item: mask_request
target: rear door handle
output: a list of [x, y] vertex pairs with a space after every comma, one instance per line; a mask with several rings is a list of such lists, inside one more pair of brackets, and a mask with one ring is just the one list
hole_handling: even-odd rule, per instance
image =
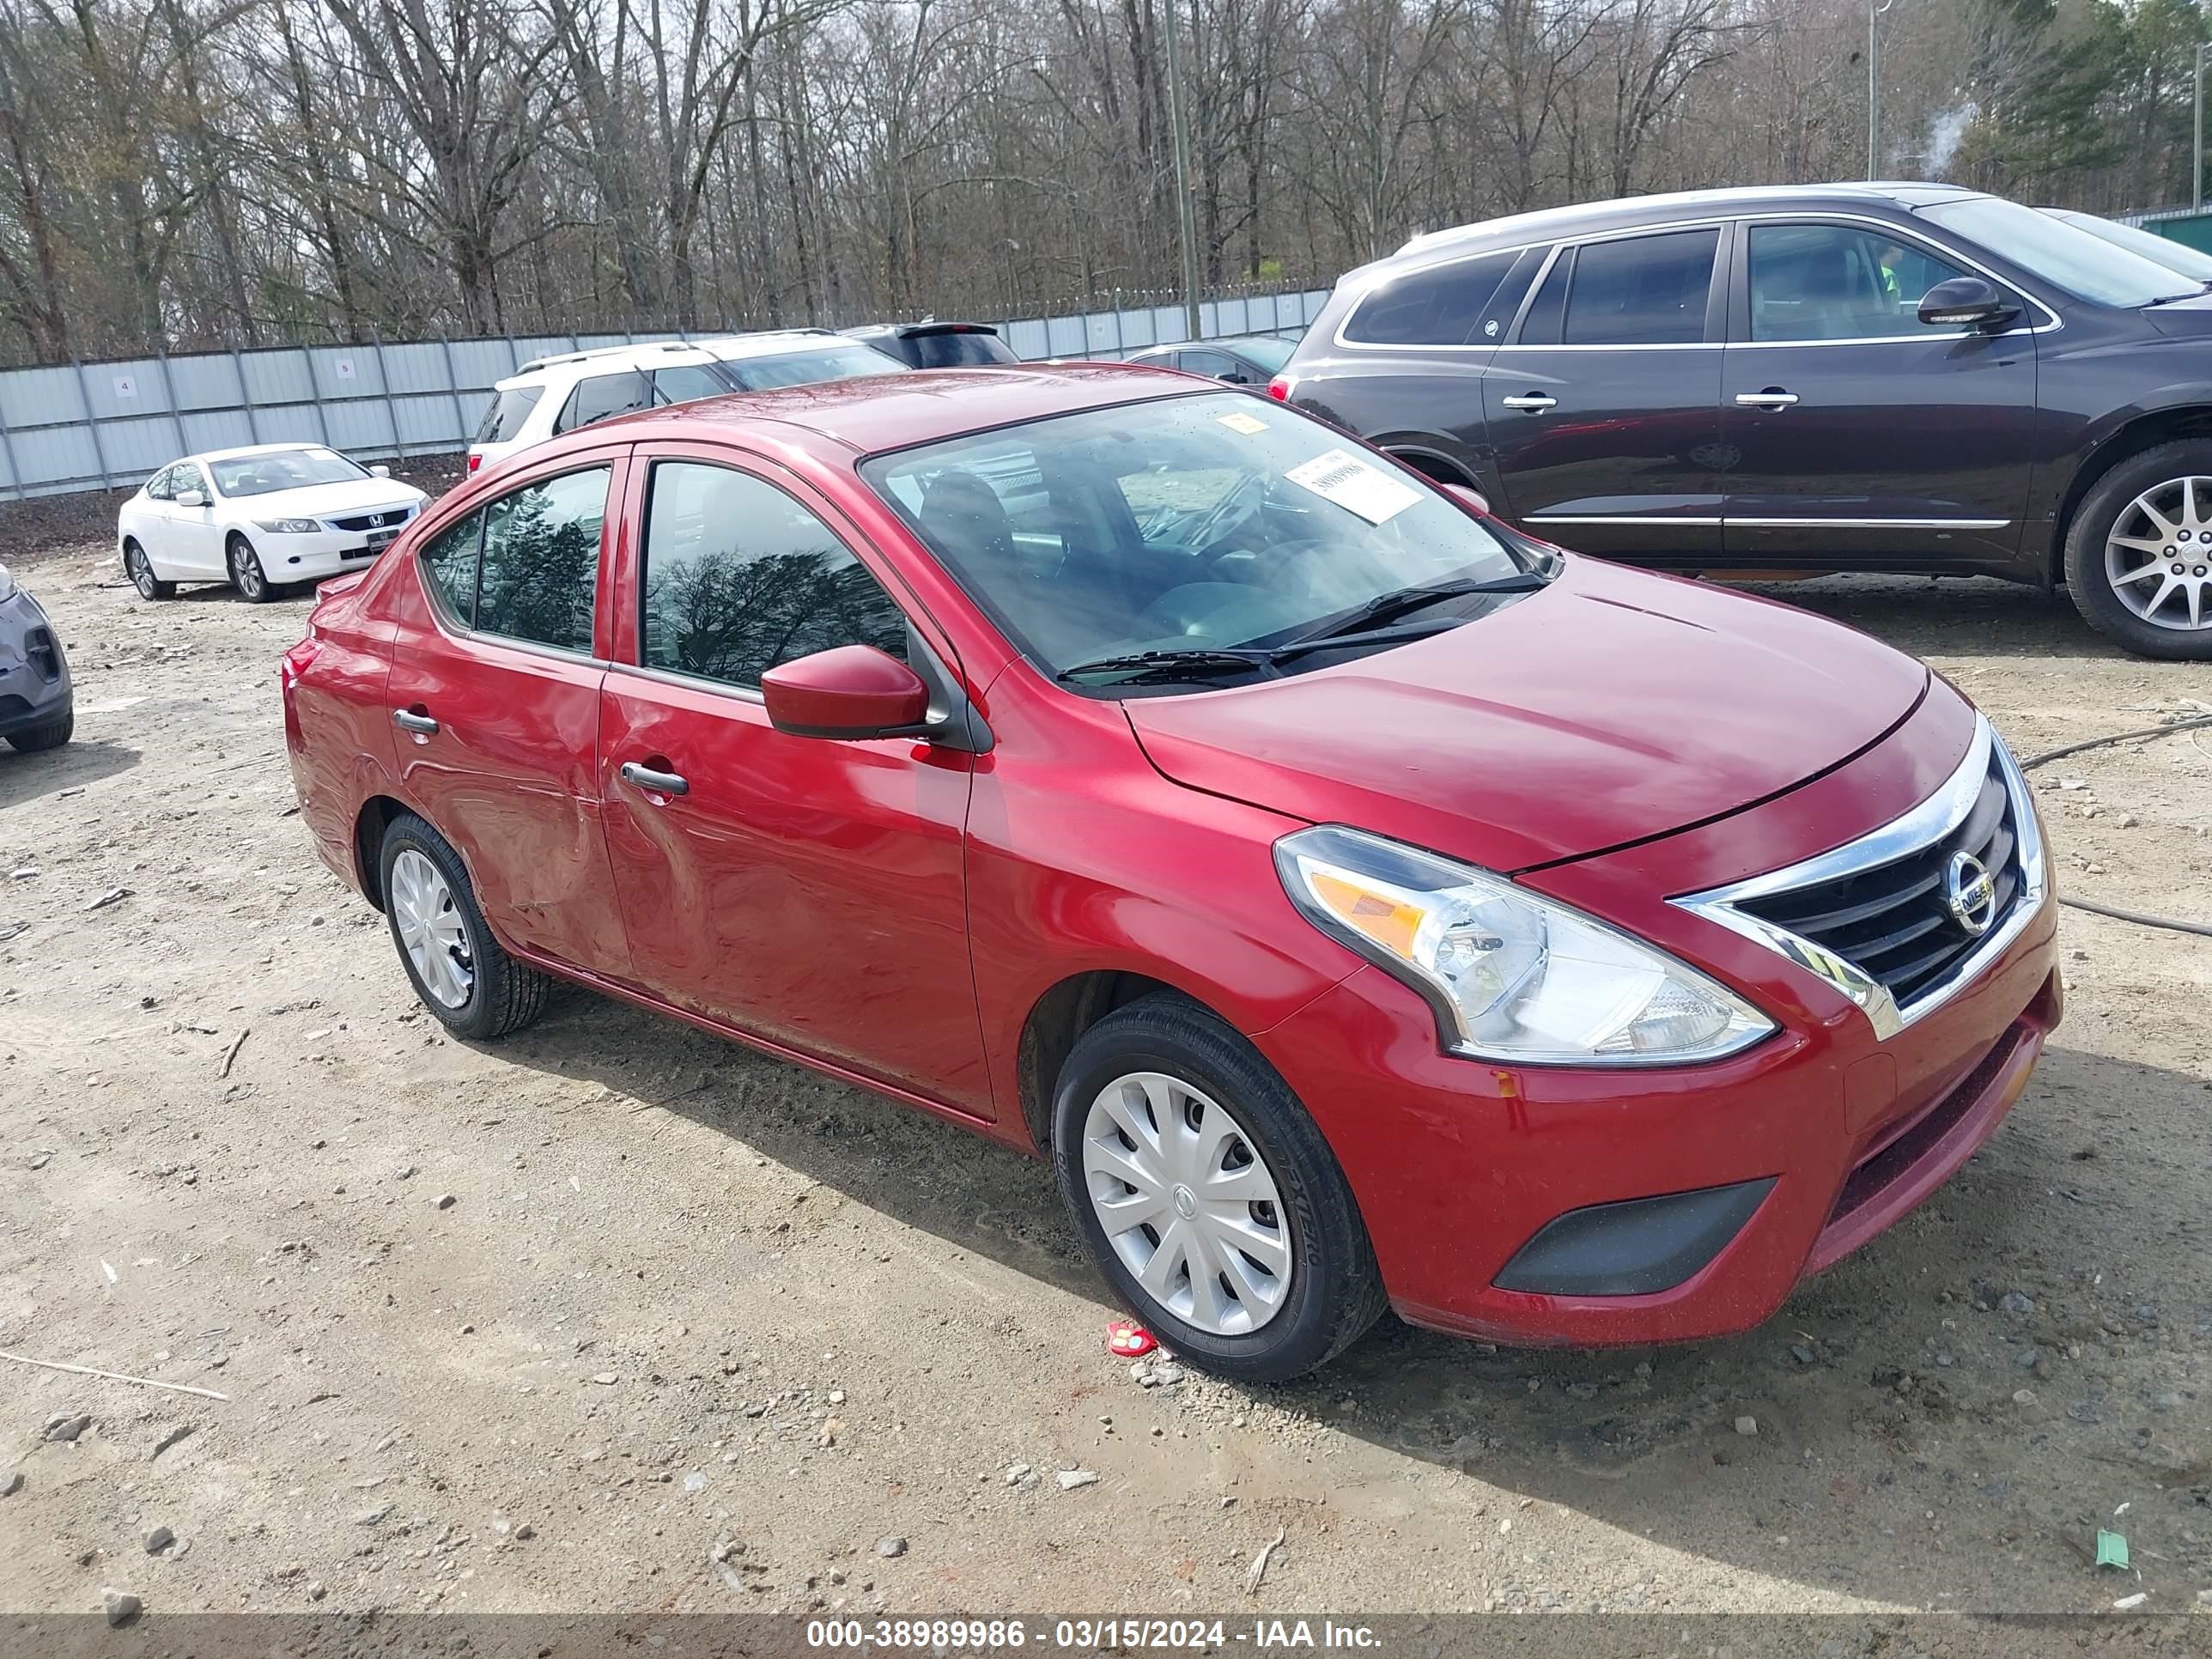
[[422, 735], [435, 734], [440, 729], [439, 721], [427, 714], [404, 708], [392, 711], [392, 720], [396, 725], [410, 732]]
[[1540, 413], [1548, 410], [1556, 405], [1557, 399], [1547, 394], [1531, 393], [1522, 395], [1504, 397], [1501, 401], [1504, 407], [1528, 413]]
[[653, 769], [635, 762], [623, 763], [619, 769], [620, 778], [640, 789], [673, 796], [688, 795], [689, 781], [680, 775]]
[[1763, 392], [1738, 393], [1734, 400], [1741, 406], [1770, 410], [1782, 410], [1796, 405], [1799, 400], [1796, 395], [1778, 389], [1770, 389]]

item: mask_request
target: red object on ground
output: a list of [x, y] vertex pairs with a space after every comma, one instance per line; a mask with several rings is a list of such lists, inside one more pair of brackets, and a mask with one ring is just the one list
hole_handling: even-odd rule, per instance
[[1119, 1357], [1134, 1358], [1152, 1352], [1158, 1346], [1157, 1340], [1142, 1326], [1132, 1321], [1116, 1320], [1108, 1325], [1107, 1346], [1109, 1352]]

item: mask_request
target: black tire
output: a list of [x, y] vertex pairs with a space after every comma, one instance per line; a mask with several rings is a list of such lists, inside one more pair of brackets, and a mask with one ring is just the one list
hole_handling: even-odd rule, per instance
[[160, 579], [154, 574], [149, 560], [142, 545], [133, 537], [124, 543], [124, 559], [125, 573], [143, 599], [150, 602], [173, 599], [176, 591], [176, 582]]
[[52, 720], [10, 733], [8, 742], [19, 751], [29, 753], [52, 750], [68, 743], [73, 734], [73, 710]]
[[[2100, 478], [2084, 498], [2068, 528], [2064, 550], [2065, 574], [2073, 603], [2089, 625], [2137, 655], [2168, 659], [2212, 661], [2212, 588], [2201, 601], [2202, 626], [2162, 626], [2136, 614], [2118, 594], [2106, 567], [2107, 541], [2135, 501], [2162, 483], [2193, 477], [2212, 478], [2212, 440], [2197, 439], [2166, 443], [2120, 460]], [[2202, 529], [2191, 532], [2189, 548], [2174, 544], [2177, 556], [2164, 562], [2180, 565], [2185, 580], [2203, 569], [2212, 580], [2212, 550]], [[2185, 622], [2178, 594], [2160, 613]]]
[[[1361, 1336], [1384, 1310], [1386, 1300], [1373, 1250], [1352, 1191], [1328, 1143], [1283, 1079], [1247, 1042], [1211, 1012], [1178, 995], [1157, 993], [1109, 1013], [1081, 1035], [1060, 1073], [1054, 1106], [1053, 1154], [1060, 1188], [1077, 1229], [1117, 1297], [1176, 1355], [1206, 1370], [1244, 1382], [1285, 1382], [1325, 1364]], [[1139, 1072], [1158, 1073], [1187, 1083], [1225, 1108], [1282, 1194], [1281, 1221], [1290, 1235], [1292, 1267], [1280, 1307], [1255, 1330], [1217, 1334], [1187, 1322], [1151, 1296], [1111, 1245], [1092, 1204], [1083, 1165], [1084, 1130], [1093, 1102], [1116, 1078]]]
[[276, 586], [267, 576], [252, 544], [243, 535], [234, 533], [227, 544], [227, 563], [232, 585], [247, 603], [265, 604], [275, 596]]
[[[552, 981], [547, 975], [513, 959], [496, 941], [484, 920], [461, 858], [440, 834], [420, 817], [402, 813], [386, 827], [379, 854], [380, 890], [397, 953], [420, 1000], [454, 1036], [484, 1042], [503, 1037], [535, 1022], [544, 1011]], [[412, 849], [428, 859], [444, 877], [465, 943], [466, 964], [472, 976], [466, 1000], [458, 1007], [450, 1006], [426, 986], [403, 940], [398, 905], [393, 902], [392, 867], [403, 852]]]

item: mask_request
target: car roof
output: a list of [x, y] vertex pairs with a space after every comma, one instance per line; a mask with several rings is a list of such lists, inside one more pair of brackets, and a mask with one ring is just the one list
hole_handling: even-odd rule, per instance
[[532, 359], [522, 364], [513, 375], [495, 384], [495, 389], [502, 391], [555, 378], [551, 371], [572, 368], [602, 368], [617, 370], [630, 368], [693, 365], [714, 361], [713, 355], [693, 342], [665, 341], [592, 348]]
[[951, 368], [862, 377], [724, 396], [625, 414], [579, 430], [580, 447], [616, 434], [637, 441], [702, 438], [736, 431], [783, 443], [815, 437], [863, 456], [1063, 414], [1203, 390], [1207, 384], [1172, 370], [1118, 362]]
[[848, 337], [830, 329], [810, 328], [756, 331], [712, 337], [697, 343], [714, 357], [722, 361], [740, 361], [746, 358], [803, 349], [811, 347], [856, 343]]
[[309, 450], [338, 453], [331, 446], [315, 441], [302, 440], [226, 448], [178, 457], [169, 465], [248, 458], [252, 456]]
[[1822, 207], [1848, 210], [1877, 204], [1910, 210], [1937, 202], [1965, 198], [1984, 193], [1951, 185], [1905, 181], [1863, 182], [1725, 188], [1650, 195], [1544, 209], [1440, 230], [1413, 237], [1377, 264], [1389, 264], [1402, 258], [1431, 255], [1454, 249], [1510, 246], [1657, 222], [1686, 215], [1802, 210]]

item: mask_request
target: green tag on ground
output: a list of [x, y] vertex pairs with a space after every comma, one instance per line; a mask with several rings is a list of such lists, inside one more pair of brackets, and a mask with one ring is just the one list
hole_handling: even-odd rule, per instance
[[2109, 1566], [2126, 1570], [2130, 1565], [2129, 1547], [2124, 1535], [2112, 1531], [2100, 1529], [2096, 1540], [2096, 1565], [2100, 1568]]

